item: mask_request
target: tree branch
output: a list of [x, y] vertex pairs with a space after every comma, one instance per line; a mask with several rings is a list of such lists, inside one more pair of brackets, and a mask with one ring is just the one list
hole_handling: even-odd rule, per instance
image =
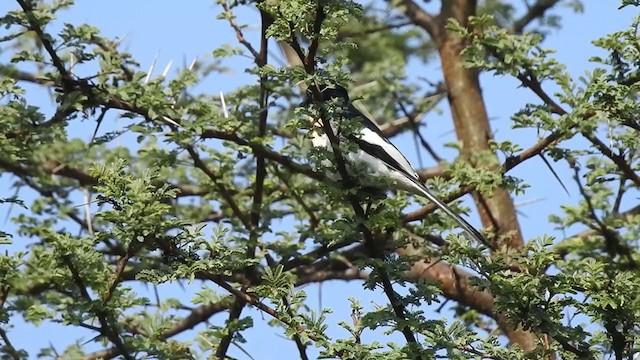
[[433, 16], [423, 9], [413, 0], [400, 0], [399, 3], [401, 9], [410, 20], [416, 25], [426, 30], [435, 41], [438, 42], [441, 36], [439, 22], [437, 18]]
[[0, 75], [20, 81], [23, 81], [41, 85], [50, 87], [59, 85], [53, 81], [49, 79], [43, 77], [39, 77], [32, 73], [19, 70], [15, 66], [5, 65], [0, 64]]
[[[513, 343], [520, 343], [527, 340], [530, 334], [520, 328], [515, 328], [511, 325], [506, 317], [496, 312], [494, 308], [494, 299], [490, 292], [486, 291], [479, 291], [470, 284], [470, 281], [473, 276], [460, 268], [442, 261], [432, 261], [422, 260], [414, 263], [408, 273], [407, 276], [417, 282], [428, 280], [437, 282], [445, 297], [461, 304], [469, 307], [495, 320], [500, 328], [509, 338]], [[411, 257], [422, 256], [417, 250], [410, 246], [405, 248], [395, 249], [398, 254]]]
[[[189, 315], [176, 321], [172, 326], [162, 332], [160, 338], [165, 340], [185, 331], [193, 328], [199, 324], [207, 321], [212, 316], [229, 308], [230, 304], [229, 298], [219, 302], [202, 305], [192, 310]], [[120, 354], [117, 348], [113, 347], [111, 348], [98, 351], [85, 355], [84, 359], [89, 360], [96, 360], [101, 359], [106, 360], [114, 358]]]
[[[323, 102], [323, 97], [320, 90], [317, 85], [311, 85], [309, 89], [318, 108], [323, 129], [330, 142], [333, 155], [334, 163], [339, 173], [344, 184], [348, 188], [356, 184], [353, 180], [347, 169], [346, 163], [339, 145], [340, 142], [333, 130], [330, 121], [330, 116]], [[290, 44], [299, 56], [304, 59], [306, 73], [312, 76], [315, 72], [315, 56], [319, 43], [319, 37], [322, 23], [325, 17], [323, 6], [318, 3], [314, 25], [314, 36], [307, 55], [305, 58], [301, 46], [293, 34]], [[390, 279], [384, 268], [376, 264], [374, 267], [382, 284], [383, 289], [389, 300], [396, 316], [400, 319], [406, 319], [406, 310], [404, 306], [393, 289]], [[375, 252], [373, 256], [380, 256], [375, 249], [375, 240], [372, 233], [363, 223], [360, 228], [365, 239], [365, 245], [370, 251]], [[352, 207], [358, 219], [366, 220], [366, 214], [356, 198], [352, 196], [348, 196], [348, 200]], [[420, 347], [413, 332], [407, 324], [400, 329], [409, 345]]]
[[[125, 360], [133, 360], [118, 332], [110, 323], [107, 318], [107, 315], [104, 310], [97, 309], [95, 313], [101, 325], [101, 333], [115, 345], [115, 347]], [[81, 277], [79, 272], [75, 267], [70, 256], [64, 254], [63, 260], [70, 271], [74, 282], [78, 288], [85, 301], [92, 303], [93, 301]]]
[[254, 59], [258, 59], [260, 56], [258, 52], [254, 48], [252, 44], [248, 41], [246, 39], [243, 34], [242, 30], [235, 20], [235, 16], [231, 10], [229, 6], [227, 1], [221, 1], [222, 6], [224, 11], [224, 14], [233, 30], [235, 31], [236, 37], [239, 43], [243, 45], [252, 55]]
[[[229, 330], [229, 333], [221, 338], [220, 342], [216, 351], [215, 355], [217, 359], [224, 359], [231, 343], [233, 337], [234, 331]], [[237, 299], [231, 307], [229, 316], [227, 322], [227, 326], [229, 326], [229, 323], [239, 318], [245, 305], [244, 301]]]
[[[523, 151], [519, 154], [506, 159], [499, 169], [502, 173], [506, 173], [526, 160], [539, 154], [547, 148], [561, 139], [560, 132], [555, 132], [544, 138], [529, 148]], [[437, 209], [435, 205], [431, 204], [406, 214], [402, 217], [404, 222], [410, 222], [422, 219], [424, 217]], [[445, 203], [453, 201], [473, 191], [475, 189], [471, 186], [462, 186], [443, 199]]]
[[35, 32], [45, 49], [49, 55], [54, 66], [61, 75], [62, 83], [63, 87], [65, 87], [74, 81], [70, 74], [66, 69], [63, 62], [57, 54], [51, 42], [51, 37], [42, 30], [34, 14], [34, 10], [29, 1], [21, 0], [17, 0], [17, 1], [25, 13], [29, 23], [29, 29]]
[[0, 339], [2, 339], [5, 345], [0, 348], [4, 354], [5, 354], [11, 359], [15, 360], [19, 360], [23, 359], [23, 357], [19, 351], [13, 346], [7, 334], [4, 329], [0, 328]]
[[624, 158], [624, 157], [616, 154], [604, 143], [596, 136], [587, 133], [583, 133], [583, 136], [587, 139], [604, 155], [609, 158], [612, 162], [616, 164], [624, 176], [635, 183], [636, 185], [640, 187], [640, 177], [631, 167]]
[[529, 25], [533, 20], [538, 19], [543, 17], [546, 11], [558, 4], [562, 0], [537, 0], [533, 5], [528, 8], [528, 10], [522, 17], [515, 21], [513, 23], [510, 27], [510, 31], [516, 34], [520, 34], [524, 31], [525, 27]]
[[444, 167], [438, 165], [428, 168], [420, 169], [416, 171], [419, 176], [421, 181], [425, 182], [429, 179], [439, 177], [445, 179], [443, 180], [448, 180], [451, 176], [446, 172]]
[[199, 169], [211, 180], [213, 184], [218, 190], [226, 202], [231, 208], [234, 214], [242, 223], [247, 229], [252, 229], [252, 226], [248, 218], [240, 208], [231, 194], [218, 179], [218, 175], [213, 172], [201, 159], [199, 155], [191, 145], [189, 145], [184, 147], [191, 157], [195, 167]]

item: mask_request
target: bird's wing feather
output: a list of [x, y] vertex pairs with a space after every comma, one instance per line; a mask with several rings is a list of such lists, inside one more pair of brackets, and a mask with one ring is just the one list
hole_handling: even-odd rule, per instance
[[349, 136], [350, 140], [356, 142], [362, 150], [383, 161], [393, 168], [403, 173], [409, 177], [417, 180], [419, 178], [415, 171], [403, 154], [385, 137], [375, 123], [353, 108], [354, 116], [359, 116], [362, 120], [364, 127], [358, 136], [354, 135]]
[[375, 123], [355, 109], [350, 109], [354, 116], [358, 116], [363, 120], [364, 127], [359, 136], [351, 135], [348, 137], [357, 144], [361, 150], [378, 159], [386, 163], [389, 167], [398, 171], [405, 175], [415, 186], [415, 190], [421, 195], [430, 201], [452, 218], [470, 235], [477, 241], [482, 243], [492, 249], [492, 246], [479, 231], [451, 209], [450, 207], [429, 191], [421, 181], [413, 168], [404, 156], [382, 133]]
[[439, 208], [458, 223], [462, 228], [477, 241], [484, 244], [486, 246], [491, 249], [494, 247], [489, 242], [478, 230], [450, 208], [447, 204], [443, 202], [437, 197], [430, 192], [424, 185], [420, 183], [415, 183], [421, 191], [421, 194], [426, 198], [433, 203]]

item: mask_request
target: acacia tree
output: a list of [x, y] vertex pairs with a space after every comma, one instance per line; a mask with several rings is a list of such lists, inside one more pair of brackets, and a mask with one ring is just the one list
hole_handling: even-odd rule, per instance
[[[231, 344], [242, 344], [244, 332], [261, 320], [292, 340], [291, 356], [306, 359], [318, 356], [329, 358], [572, 359], [629, 358], [636, 352], [640, 312], [637, 245], [640, 229], [638, 138], [640, 107], [636, 98], [640, 57], [635, 23], [594, 42], [609, 55], [594, 59], [594, 68], [583, 81], [574, 80], [542, 45], [544, 30], [558, 21], [551, 13], [560, 0], [536, 0], [519, 13], [510, 1], [442, 0], [437, 14], [427, 12], [418, 1], [406, 0], [361, 4], [345, 0], [219, 1], [220, 13], [237, 35], [237, 43], [214, 51], [213, 63], [198, 62], [171, 77], [151, 78], [119, 44], [89, 25], [67, 24], [56, 34], [47, 28], [72, 1], [16, 0], [17, 8], [0, 18], [9, 33], [1, 39], [12, 59], [0, 66], [0, 169], [12, 179], [13, 189], [3, 189], [0, 198], [18, 230], [0, 233], [5, 243], [17, 242], [21, 250], [0, 255], [0, 335], [3, 358], [20, 359], [38, 353], [44, 357], [102, 359], [226, 357]], [[312, 126], [305, 115], [339, 111], [332, 107], [296, 108], [307, 87], [317, 99], [317, 85], [329, 82], [348, 85], [357, 105], [379, 122], [386, 137], [407, 133], [417, 138], [417, 152], [430, 155], [438, 165], [418, 171], [422, 179], [460, 212], [467, 210], [456, 199], [471, 196], [492, 250], [450, 232], [455, 224], [429, 204], [401, 193], [387, 199], [367, 199], [354, 184], [330, 182], [326, 172], [342, 172], [340, 154], [350, 146], [339, 142], [336, 155], [311, 149], [305, 132]], [[523, 238], [511, 194], [523, 192], [528, 180], [515, 177], [509, 171], [534, 157], [543, 157], [553, 180], [553, 165], [567, 167], [576, 174], [571, 188], [582, 197], [578, 203], [564, 206], [561, 213], [542, 214], [562, 229], [578, 224], [587, 230], [564, 238]], [[511, 117], [513, 128], [534, 129], [541, 135], [536, 143], [519, 144], [494, 138], [478, 80], [482, 71], [512, 77], [538, 97]], [[351, 297], [352, 316], [337, 324], [348, 331], [330, 336], [325, 308], [317, 311], [309, 307], [302, 285], [338, 279], [355, 282], [363, 290], [383, 293], [387, 302], [373, 308]], [[20, 315], [33, 324], [45, 321], [86, 329], [103, 349], [89, 352], [86, 342], [27, 351], [11, 344], [12, 327]], [[249, 55], [255, 81], [223, 96], [195, 94], [192, 88], [225, 58]], [[430, 112], [439, 103], [449, 109], [457, 140], [457, 157], [445, 160], [420, 131]], [[198, 291], [192, 299], [146, 298], [139, 282], [150, 285], [173, 282]], [[239, 7], [258, 7], [261, 25], [260, 42], [249, 42], [233, 12]], [[431, 61], [434, 53], [442, 65], [442, 78], [424, 81], [405, 72], [409, 60]], [[57, 106], [50, 112], [32, 104], [25, 82], [49, 88]], [[82, 120], [96, 121], [83, 140], [70, 138], [69, 131]], [[267, 54], [281, 46], [289, 64], [276, 67]], [[368, 339], [387, 331], [398, 336], [394, 345]], [[452, 317], [444, 321], [433, 309], [449, 305]], [[114, 131], [100, 131], [100, 124], [118, 121]], [[120, 146], [122, 138], [137, 139], [137, 145]], [[344, 120], [345, 131], [357, 131], [357, 124]], [[190, 334], [191, 341], [174, 339], [179, 334]], [[635, 1], [624, 0], [621, 6], [638, 6]], [[541, 27], [526, 31], [535, 22]]]

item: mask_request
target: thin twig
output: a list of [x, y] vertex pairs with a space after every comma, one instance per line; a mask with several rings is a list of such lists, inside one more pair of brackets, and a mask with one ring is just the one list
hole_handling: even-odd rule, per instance
[[303, 209], [309, 217], [310, 229], [315, 229], [320, 222], [319, 218], [309, 206], [297, 190], [289, 184], [288, 180], [284, 176], [278, 169], [276, 166], [273, 166], [273, 172], [284, 185], [287, 191], [293, 198]]
[[536, 3], [529, 7], [527, 12], [520, 18], [513, 22], [510, 28], [511, 32], [517, 34], [522, 33], [526, 26], [530, 24], [533, 20], [542, 18], [547, 10], [548, 10], [560, 2], [560, 0], [537, 0]]
[[624, 158], [623, 156], [616, 154], [604, 143], [596, 136], [591, 134], [583, 133], [583, 136], [587, 139], [604, 155], [614, 162], [622, 172], [628, 179], [632, 181], [638, 186], [640, 186], [640, 176], [633, 170], [629, 164]]
[[24, 359], [23, 358], [23, 356], [21, 356], [20, 352], [13, 346], [4, 329], [0, 328], [0, 338], [3, 340], [4, 344], [0, 349], [2, 349], [4, 354], [8, 355], [11, 359], [18, 360]]
[[[234, 332], [230, 330], [230, 333], [222, 337], [218, 346], [216, 350], [216, 359], [226, 359], [226, 354], [231, 343], [233, 338]], [[237, 299], [232, 307], [231, 307], [229, 316], [227, 322], [227, 327], [232, 322], [236, 320], [240, 317], [245, 304], [242, 300]]]
[[251, 43], [247, 41], [243, 34], [242, 30], [235, 20], [235, 16], [231, 10], [227, 0], [223, 0], [219, 2], [223, 8], [225, 17], [226, 17], [230, 25], [233, 29], [235, 31], [238, 42], [247, 48], [251, 54], [254, 59], [257, 59], [260, 55], [254, 48]]
[[[560, 132], [555, 132], [544, 138], [529, 148], [514, 156], [507, 158], [500, 168], [501, 173], [506, 173], [528, 159], [539, 154], [547, 148], [561, 139]], [[438, 208], [434, 204], [430, 204], [412, 212], [405, 214], [403, 218], [403, 222], [410, 222], [422, 219], [427, 215], [436, 210]], [[474, 190], [473, 186], [468, 185], [466, 186], [461, 186], [441, 200], [446, 203], [456, 200]]]
[[[104, 309], [97, 309], [95, 313], [101, 325], [101, 333], [112, 342], [122, 356], [127, 360], [133, 360], [128, 351], [123, 341], [115, 328], [111, 326], [107, 318], [107, 315]], [[70, 271], [74, 282], [78, 288], [85, 301], [92, 303], [93, 301], [81, 277], [79, 272], [74, 265], [70, 256], [64, 255], [62, 259]]]
[[409, 121], [409, 123], [415, 135], [420, 141], [423, 147], [430, 155], [435, 161], [439, 163], [443, 161], [442, 157], [441, 157], [436, 153], [428, 142], [424, 138], [420, 132], [415, 118], [415, 114], [408, 111], [398, 96], [396, 96], [397, 102], [401, 110], [404, 115]]
[[196, 168], [200, 169], [213, 183], [221, 194], [226, 203], [230, 206], [234, 214], [248, 230], [252, 227], [249, 220], [240, 208], [231, 194], [219, 180], [217, 175], [202, 161], [199, 155], [191, 145], [185, 147], [193, 161]]
[[25, 13], [29, 23], [29, 28], [36, 33], [42, 45], [48, 53], [55, 68], [57, 69], [61, 76], [63, 86], [65, 86], [74, 81], [65, 67], [64, 63], [57, 54], [50, 40], [51, 38], [49, 35], [44, 33], [37, 20], [34, 14], [34, 10], [29, 1], [21, 0], [17, 0], [17, 1]]
[[579, 166], [573, 166], [574, 170], [574, 179], [578, 186], [580, 193], [586, 202], [590, 218], [594, 221], [596, 226], [590, 226], [597, 230], [604, 239], [606, 248], [613, 262], [615, 256], [619, 254], [624, 256], [633, 268], [639, 267], [632, 255], [632, 250], [622, 242], [617, 232], [608, 227], [598, 216], [594, 207], [591, 196], [585, 189], [580, 179]]

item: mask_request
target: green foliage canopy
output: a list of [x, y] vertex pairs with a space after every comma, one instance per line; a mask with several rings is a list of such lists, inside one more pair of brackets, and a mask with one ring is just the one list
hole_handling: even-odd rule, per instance
[[[638, 87], [640, 54], [636, 29], [640, 19], [595, 42], [608, 56], [591, 57], [595, 68], [576, 80], [543, 44], [545, 34], [561, 22], [547, 11], [562, 2], [580, 10], [580, 2], [537, 0], [519, 18], [517, 6], [507, 1], [442, 0], [440, 14], [432, 15], [411, 0], [361, 4], [345, 0], [219, 1], [220, 15], [238, 35], [233, 43], [213, 51], [211, 58], [180, 70], [175, 76], [152, 77], [120, 45], [89, 24], [66, 24], [55, 34], [46, 30], [73, 1], [16, 0], [19, 7], [0, 18], [8, 33], [0, 39], [11, 60], [0, 65], [0, 170], [12, 176], [14, 190], [0, 192], [2, 208], [23, 207], [12, 219], [18, 230], [0, 232], [2, 245], [28, 238], [29, 246], [0, 255], [0, 335], [3, 358], [20, 359], [35, 355], [68, 359], [131, 358], [225, 358], [231, 343], [243, 347], [243, 333], [261, 319], [247, 315], [247, 306], [259, 309], [271, 325], [295, 343], [300, 359], [315, 346], [323, 358], [366, 359], [542, 359], [629, 358], [636, 353], [640, 319], [640, 286], [638, 263], [640, 160]], [[306, 132], [312, 125], [307, 115], [341, 117], [338, 105], [296, 108], [305, 88], [317, 96], [317, 85], [335, 82], [350, 86], [357, 105], [377, 119], [398, 119], [380, 124], [387, 137], [408, 131], [418, 139], [420, 153], [430, 154], [439, 165], [419, 173], [448, 202], [472, 193], [486, 232], [497, 250], [488, 251], [449, 231], [455, 226], [431, 205], [401, 193], [387, 199], [368, 199], [359, 188], [329, 181], [326, 172], [340, 172], [340, 153], [351, 150], [349, 143], [335, 143], [338, 155], [310, 148]], [[509, 171], [539, 155], [550, 166], [566, 166], [575, 174], [572, 188], [581, 200], [548, 219], [562, 229], [578, 224], [587, 230], [564, 239], [522, 239], [510, 194], [523, 193], [529, 184]], [[514, 129], [535, 129], [541, 135], [535, 145], [496, 140], [490, 133], [477, 79], [481, 71], [514, 78], [538, 97], [511, 117]], [[334, 280], [359, 281], [365, 291], [381, 291], [389, 302], [371, 308], [350, 297], [352, 317], [337, 324], [346, 330], [342, 338], [328, 334], [327, 309], [311, 310], [303, 285]], [[11, 327], [20, 316], [30, 323], [52, 322], [87, 329], [105, 349], [91, 353], [81, 342], [66, 348], [18, 349], [11, 344]], [[449, 145], [460, 154], [455, 160], [442, 159], [419, 131], [429, 112], [448, 99], [459, 141]], [[223, 95], [195, 93], [192, 89], [207, 75], [223, 70], [224, 61], [243, 56], [252, 59], [254, 82]], [[152, 285], [175, 281], [197, 291], [190, 301], [144, 297], [134, 282]], [[262, 37], [257, 45], [247, 41], [234, 13], [241, 7], [259, 8]], [[409, 61], [431, 61], [437, 57], [445, 64], [441, 81], [420, 81], [420, 75], [407, 73]], [[49, 88], [57, 106], [51, 115], [31, 102], [25, 82]], [[69, 129], [82, 120], [95, 122], [95, 132], [89, 141], [70, 137]], [[276, 43], [283, 47], [289, 66], [275, 66], [267, 54]], [[363, 333], [401, 334], [395, 342], [365, 341]], [[454, 299], [452, 320], [431, 312], [447, 302]], [[118, 121], [115, 131], [99, 132], [101, 123]], [[356, 132], [359, 124], [343, 120], [343, 132]], [[26, 188], [38, 194], [31, 202], [22, 196]], [[198, 325], [190, 340], [175, 339]], [[136, 139], [136, 145], [119, 145], [121, 138]], [[457, 201], [451, 207], [462, 212], [469, 210]], [[535, 18], [541, 27], [525, 32]], [[623, 1], [620, 6], [638, 6], [635, 1]]]

